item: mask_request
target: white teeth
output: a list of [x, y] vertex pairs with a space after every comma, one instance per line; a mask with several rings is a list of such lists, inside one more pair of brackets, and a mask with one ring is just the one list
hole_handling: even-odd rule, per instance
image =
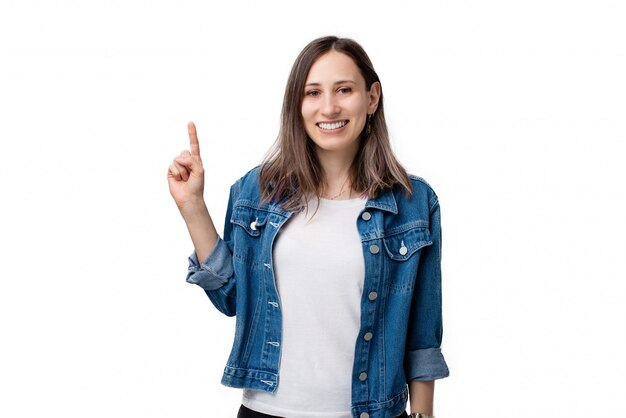
[[347, 121], [338, 121], [340, 122], [330, 123], [318, 123], [318, 126], [323, 129], [328, 130], [337, 129], [346, 125]]

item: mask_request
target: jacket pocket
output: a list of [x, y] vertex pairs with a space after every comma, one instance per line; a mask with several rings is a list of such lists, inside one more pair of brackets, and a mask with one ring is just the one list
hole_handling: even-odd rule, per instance
[[255, 203], [244, 201], [240, 201], [234, 205], [230, 221], [233, 225], [233, 258], [235, 262], [253, 269], [262, 269], [263, 263], [262, 259], [263, 255], [263, 232], [268, 221], [268, 212], [257, 207]]
[[261, 234], [261, 230], [264, 228], [268, 218], [268, 212], [260, 209], [244, 201], [245, 202], [237, 202], [234, 206], [230, 222], [243, 228], [248, 235], [252, 237], [259, 237]]
[[430, 237], [430, 233], [427, 227], [416, 227], [405, 231], [392, 235], [383, 238], [384, 245], [388, 255], [392, 260], [399, 261], [405, 261], [422, 248], [433, 243]]
[[420, 255], [420, 250], [433, 244], [430, 236], [430, 232], [428, 228], [421, 226], [408, 228], [398, 228], [401, 232], [386, 235], [383, 239], [383, 244], [389, 259], [388, 277], [389, 289], [391, 293], [402, 293], [412, 291], [419, 263]]

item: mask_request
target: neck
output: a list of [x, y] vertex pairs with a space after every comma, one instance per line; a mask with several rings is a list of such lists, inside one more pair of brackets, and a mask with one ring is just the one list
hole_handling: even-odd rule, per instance
[[354, 195], [351, 182], [349, 178], [350, 174], [350, 168], [354, 159], [354, 155], [349, 155], [345, 154], [341, 155], [318, 152], [318, 156], [324, 177], [324, 183], [322, 191], [322, 198], [341, 200], [348, 199]]

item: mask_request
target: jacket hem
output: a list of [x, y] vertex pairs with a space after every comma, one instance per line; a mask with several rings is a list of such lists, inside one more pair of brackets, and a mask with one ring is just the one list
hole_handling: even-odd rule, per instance
[[383, 401], [373, 401], [357, 403], [352, 407], [352, 414], [353, 418], [360, 418], [362, 413], [367, 413], [369, 418], [394, 418], [401, 414], [406, 408], [408, 397], [408, 388], [406, 385], [403, 391], [387, 400]]
[[251, 369], [245, 369], [226, 366], [222, 377], [221, 384], [229, 387], [256, 390], [260, 390], [272, 393], [276, 391], [278, 380], [278, 373]]

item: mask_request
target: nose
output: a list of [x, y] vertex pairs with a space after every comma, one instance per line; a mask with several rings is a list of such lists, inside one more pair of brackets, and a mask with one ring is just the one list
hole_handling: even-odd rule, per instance
[[328, 94], [323, 98], [321, 111], [323, 115], [327, 117], [331, 117], [336, 115], [340, 113], [340, 108], [337, 99], [333, 94]]

